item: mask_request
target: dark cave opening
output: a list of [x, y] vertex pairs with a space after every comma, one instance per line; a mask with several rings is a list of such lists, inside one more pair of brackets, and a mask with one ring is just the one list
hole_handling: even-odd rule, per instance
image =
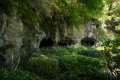
[[42, 39], [42, 41], [40, 43], [39, 48], [45, 48], [49, 47], [49, 48], [53, 46], [54, 43], [52, 39], [48, 38], [46, 39]]
[[5, 57], [1, 54], [0, 55], [0, 69], [5, 67], [5, 61], [6, 61]]
[[58, 43], [59, 46], [68, 46], [74, 44], [74, 42], [71, 38], [67, 37], [64, 38], [59, 42]]
[[83, 38], [81, 41], [81, 45], [83, 46], [90, 47], [95, 45], [95, 39], [87, 37]]

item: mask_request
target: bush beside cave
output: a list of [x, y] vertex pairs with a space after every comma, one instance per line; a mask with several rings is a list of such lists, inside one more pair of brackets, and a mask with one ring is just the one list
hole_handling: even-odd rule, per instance
[[[80, 55], [82, 54], [81, 52], [87, 51], [87, 50], [88, 49], [83, 46], [67, 46], [65, 47], [56, 47], [41, 49], [33, 54], [29, 59], [25, 65], [25, 69], [47, 80], [114, 80], [112, 76], [108, 73], [103, 71], [102, 69], [103, 69], [105, 65], [104, 61], [96, 57], [97, 58], [93, 58], [93, 56]], [[8, 75], [8, 74], [10, 75], [6, 78], [10, 78], [10, 76], [12, 76], [11, 79], [15, 79], [18, 77], [16, 76], [13, 78], [12, 74], [14, 74], [16, 75], [16, 72], [8, 73], [10, 72], [4, 74]], [[29, 80], [43, 80], [40, 78], [40, 79], [38, 78], [34, 79], [35, 77], [33, 76], [34, 78]], [[18, 73], [19, 76], [23, 75], [20, 73]], [[91, 55], [92, 51], [89, 51], [88, 51], [88, 53], [90, 52]], [[26, 77], [27, 80], [30, 77]], [[28, 73], [25, 74], [28, 75]], [[30, 76], [31, 78], [33, 77], [31, 76]], [[97, 53], [100, 54], [102, 53]], [[25, 76], [24, 72], [23, 73]]]
[[52, 79], [58, 76], [59, 70], [59, 64], [57, 60], [55, 59], [48, 58], [44, 57], [31, 57], [28, 61], [26, 65], [26, 69], [28, 69], [30, 71], [35, 73], [44, 78], [51, 79]]
[[89, 50], [84, 50], [78, 53], [78, 54], [87, 56], [97, 58], [101, 59], [105, 59], [105, 53], [102, 51], [91, 49], [87, 49]]
[[[26, 65], [26, 69], [30, 70], [30, 71], [35, 73], [38, 74], [38, 75], [43, 77], [48, 80], [114, 80], [112, 76], [108, 73], [107, 72], [103, 72], [103, 70], [101, 69], [103, 69], [105, 65], [104, 61], [98, 58], [94, 58], [90, 56], [89, 57], [76, 53], [78, 52], [82, 52], [84, 49], [80, 51], [80, 50], [75, 47], [73, 49], [75, 48], [76, 49], [76, 52], [74, 52], [75, 50], [71, 51], [71, 48], [74, 46], [68, 46], [70, 47], [66, 46], [68, 47], [61, 47], [63, 48], [59, 47], [55, 48], [56, 47], [49, 49], [49, 48], [42, 50], [39, 54], [37, 53], [36, 52], [37, 56], [33, 57], [31, 57], [28, 61]], [[67, 51], [67, 55], [66, 53]], [[57, 54], [58, 52], [58, 56]]]
[[57, 78], [60, 80], [96, 80], [98, 79], [94, 79], [98, 77], [100, 78], [100, 77], [95, 74], [101, 73], [100, 72], [101, 70], [104, 65], [104, 62], [103, 61], [96, 58], [87, 57], [80, 55], [65, 55], [59, 58], [60, 76]]

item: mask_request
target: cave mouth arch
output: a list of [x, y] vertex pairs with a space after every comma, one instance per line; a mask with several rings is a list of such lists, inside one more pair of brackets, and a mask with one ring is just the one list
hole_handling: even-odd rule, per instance
[[49, 48], [53, 46], [54, 43], [52, 39], [50, 38], [46, 38], [42, 39], [42, 41], [40, 43], [39, 48], [48, 48], [49, 46]]
[[95, 45], [96, 40], [93, 38], [86, 37], [82, 39], [81, 42], [82, 47], [83, 46], [90, 47]]
[[58, 44], [60, 46], [67, 46], [75, 44], [74, 43], [74, 41], [69, 37], [65, 37], [59, 41]]

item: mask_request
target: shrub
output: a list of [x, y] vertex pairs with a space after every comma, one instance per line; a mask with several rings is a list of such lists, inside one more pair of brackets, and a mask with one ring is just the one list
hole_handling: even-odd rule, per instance
[[35, 74], [34, 73], [30, 73], [30, 72], [19, 69], [18, 69], [15, 71], [9, 71], [5, 69], [4, 69], [0, 70], [1, 75], [0, 73], [0, 80], [46, 80], [39, 77]]
[[30, 71], [35, 73], [38, 74], [38, 75], [48, 79], [51, 79], [57, 77], [59, 72], [59, 64], [57, 60], [55, 59], [53, 59], [43, 56], [39, 57], [31, 57], [28, 61], [26, 65], [26, 68]]
[[72, 46], [68, 46], [64, 47], [70, 52], [68, 53], [78, 53], [84, 50], [86, 50], [88, 49], [84, 46], [78, 46], [70, 45]]
[[84, 50], [87, 50], [87, 48], [83, 46], [76, 46], [70, 45], [72, 46], [68, 46], [60, 47], [62, 46], [57, 46], [50, 48], [45, 48], [38, 50], [37, 54], [38, 53], [39, 54], [43, 54], [49, 56], [47, 57], [51, 57], [51, 58], [56, 56], [57, 57], [58, 56], [59, 57], [63, 55], [69, 55], [76, 54]]
[[57, 46], [59, 47], [46, 48], [45, 48], [38, 50], [37, 54], [38, 53], [39, 54], [43, 54], [48, 56], [49, 57], [53, 57], [53, 55], [58, 56], [69, 54], [72, 54], [70, 53], [69, 52], [65, 47], [61, 47]]
[[98, 72], [97, 74], [93, 74], [95, 75], [91, 78], [89, 79], [92, 80], [116, 80], [110, 73], [106, 72]]
[[103, 61], [96, 58], [93, 58], [80, 55], [75, 56], [71, 55], [65, 55], [59, 58], [60, 73], [60, 76], [56, 79], [61, 80], [87, 80], [91, 79], [89, 80], [94, 80], [93, 76], [96, 77], [98, 77], [94, 75], [98, 73], [99, 73], [103, 66], [104, 66], [104, 62]]
[[84, 50], [79, 53], [81, 55], [83, 55], [96, 58], [103, 59], [105, 59], [105, 55], [104, 52], [98, 50], [94, 50], [90, 49], [88, 50]]
[[[26, 65], [26, 69], [27, 69], [32, 72], [36, 73], [40, 76], [49, 80], [114, 80], [112, 76], [108, 73], [106, 73], [102, 72], [102, 68], [105, 66], [105, 62], [102, 60], [95, 57], [99, 57], [100, 54], [101, 56], [101, 52], [97, 51], [89, 51], [83, 47], [67, 46], [65, 47], [53, 47], [50, 49], [48, 48], [40, 50], [39, 51], [40, 54], [33, 53], [32, 57], [29, 59]], [[83, 54], [84, 51], [86, 51], [87, 52]], [[78, 52], [79, 54], [79, 55], [77, 54]], [[86, 57], [85, 55], [86, 53]], [[81, 54], [83, 55], [80, 55]], [[97, 55], [94, 55], [95, 54]], [[91, 57], [88, 57], [89, 56]]]

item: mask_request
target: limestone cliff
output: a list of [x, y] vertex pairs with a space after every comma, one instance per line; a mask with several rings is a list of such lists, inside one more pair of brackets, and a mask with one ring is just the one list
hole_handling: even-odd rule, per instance
[[[73, 26], [69, 26], [66, 24], [59, 24], [59, 26], [54, 27], [47, 29], [49, 28], [42, 28], [45, 26], [41, 26], [41, 23], [37, 22], [33, 23], [35, 24], [31, 26], [34, 27], [33, 31], [29, 29], [29, 25], [24, 24], [24, 23], [21, 19], [17, 14], [17, 10], [16, 12], [15, 10], [11, 16], [9, 16], [5, 14], [0, 15], [0, 25], [1, 29], [0, 38], [0, 46], [4, 45], [5, 44], [12, 44], [16, 47], [13, 47], [19, 49], [23, 44], [23, 39], [29, 37], [33, 38], [32, 42], [29, 43], [31, 47], [35, 48], [39, 48], [40, 44], [43, 39], [48, 39], [48, 38], [52, 40], [53, 41], [53, 45], [55, 44], [67, 46], [65, 45], [83, 45], [90, 46], [95, 45], [96, 42], [100, 40], [97, 39], [96, 33], [94, 33], [94, 30], [102, 27], [105, 27], [101, 25], [103, 24], [99, 24], [97, 20], [94, 19], [86, 22], [83, 24], [78, 27], [80, 27], [80, 31]], [[31, 36], [29, 35], [32, 34]], [[27, 26], [28, 28], [26, 28]]]

